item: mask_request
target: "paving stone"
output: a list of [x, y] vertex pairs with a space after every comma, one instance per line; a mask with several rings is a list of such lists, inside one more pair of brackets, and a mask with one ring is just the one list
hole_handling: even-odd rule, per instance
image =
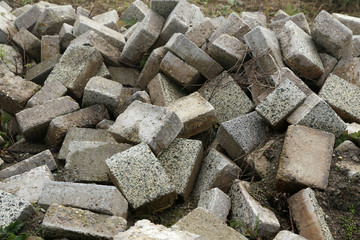
[[289, 80], [287, 79], [283, 82], [270, 94], [257, 106], [255, 110], [268, 122], [275, 128], [281, 128], [284, 122], [289, 115], [306, 99], [306, 95], [294, 84]]
[[32, 33], [39, 38], [45, 35], [53, 35], [58, 34], [63, 24], [66, 23], [72, 25], [74, 24], [76, 16], [75, 9], [70, 5], [66, 5], [60, 6], [52, 6], [45, 8], [45, 9], [37, 20], [41, 24], [35, 24], [32, 30]]
[[348, 58], [344, 59], [341, 59], [338, 63], [334, 69], [332, 73], [336, 75], [354, 85], [358, 87], [360, 87], [360, 58]]
[[320, 89], [324, 84], [326, 80], [329, 75], [333, 70], [337, 64], [338, 63], [337, 59], [328, 54], [324, 53], [320, 53], [319, 55], [324, 67], [324, 73], [317, 82], [317, 87]]
[[34, 214], [35, 214], [35, 210], [31, 203], [4, 191], [0, 190], [0, 226], [5, 227], [7, 227], [9, 224], [18, 220], [24, 220], [28, 217]]
[[283, 18], [276, 21], [274, 21], [269, 25], [270, 29], [276, 33], [276, 35], [279, 35], [281, 33], [284, 26], [288, 21], [292, 21], [293, 22], [306, 33], [310, 35], [311, 35], [311, 31], [305, 15], [303, 13], [299, 13], [292, 16], [287, 16]]
[[[147, 213], [160, 211], [171, 206], [177, 198], [176, 194], [175, 187], [171, 182], [162, 166], [149, 147], [144, 142], [123, 152], [117, 154], [106, 160], [106, 163], [109, 169], [109, 174], [114, 184], [122, 193], [127, 200], [132, 210], [136, 213]], [[146, 176], [146, 184], [144, 181], [144, 176]], [[131, 171], [131, 175], [127, 174]]]
[[141, 142], [147, 143], [157, 156], [163, 150], [168, 147], [171, 142], [175, 139], [183, 127], [183, 124], [179, 118], [175, 113], [164, 108], [140, 102], [141, 101], [135, 101], [117, 118], [115, 123], [109, 130], [115, 139], [120, 142], [140, 143]]
[[189, 64], [195, 68], [204, 76], [208, 79], [212, 79], [222, 72], [223, 68], [215, 61], [208, 55], [182, 34], [176, 32], [167, 43], [165, 46], [166, 49], [172, 52], [184, 60]]
[[80, 208], [103, 214], [113, 215], [122, 217], [126, 220], [128, 208], [128, 204], [126, 200], [116, 188], [117, 187], [112, 186], [89, 184], [73, 183], [50, 181], [45, 183], [39, 202], [38, 202], [40, 206], [46, 209], [52, 204], [55, 203], [65, 206]]
[[232, 183], [237, 177], [241, 170], [238, 166], [227, 157], [223, 154], [212, 148], [203, 161], [201, 169], [199, 173], [192, 193], [195, 197], [199, 197], [202, 193], [206, 191], [216, 187], [225, 192], [226, 193], [230, 190]]
[[279, 21], [277, 20], [283, 19], [287, 17], [289, 17], [289, 15], [285, 12], [283, 10], [279, 9], [275, 14], [271, 20], [270, 18], [270, 22]]
[[13, 37], [13, 41], [18, 45], [27, 53], [31, 56], [37, 61], [40, 62], [41, 57], [41, 41], [29, 31], [23, 28]]
[[120, 57], [120, 60], [132, 64], [138, 64], [141, 60], [144, 54], [148, 51], [158, 38], [165, 20], [159, 15], [153, 11], [150, 10], [131, 36], [126, 43]]
[[236, 38], [226, 34], [222, 34], [215, 40], [213, 42], [209, 48], [208, 52], [211, 57], [219, 63], [226, 69], [231, 69], [237, 65], [241, 64], [247, 52], [247, 46], [240, 41]]
[[111, 76], [109, 71], [106, 65], [104, 64], [106, 63], [103, 63], [95, 75], [95, 76], [102, 77], [107, 79], [111, 79]]
[[91, 12], [88, 10], [80, 6], [79, 5], [76, 9], [76, 12], [77, 16], [80, 15], [87, 17], [90, 17], [91, 16]]
[[6, 191], [31, 203], [36, 203], [39, 199], [45, 182], [55, 179], [47, 165], [42, 165], [22, 174], [13, 176], [5, 179], [0, 182], [0, 190]]
[[39, 90], [40, 86], [32, 82], [24, 80], [23, 78], [17, 76], [7, 77], [0, 74], [0, 109], [1, 109], [12, 114], [15, 114], [20, 111], [24, 108], [28, 100]]
[[317, 201], [314, 191], [310, 188], [306, 188], [292, 196], [288, 199], [288, 203], [292, 213], [292, 216], [296, 224], [296, 226], [299, 231], [299, 235], [307, 239], [325, 239], [330, 240], [334, 239], [326, 222], [324, 213]]
[[188, 30], [185, 35], [188, 39], [194, 43], [199, 47], [201, 47], [211, 36], [213, 32], [217, 29], [212, 20], [210, 19], [204, 21], [200, 24], [199, 25]]
[[8, 10], [6, 6], [2, 6], [0, 1], [0, 6], [1, 16], [5, 18], [6, 20], [7, 18], [10, 22], [14, 22], [16, 20], [16, 16], [15, 16], [11, 13], [12, 12]]
[[222, 148], [226, 150], [226, 151], [233, 160], [237, 160], [258, 146], [267, 136], [269, 132], [267, 123], [256, 111], [252, 112], [222, 123], [217, 133], [217, 137]]
[[310, 35], [306, 33], [292, 21], [286, 22], [282, 31], [279, 35], [279, 39], [285, 63], [299, 76], [308, 79], [318, 79], [324, 73], [324, 69], [321, 60], [319, 56], [315, 45]]
[[11, 39], [17, 33], [17, 29], [15, 26], [13, 21], [9, 21], [6, 17], [1, 15], [0, 18], [0, 43], [4, 44], [8, 43], [8, 39]]
[[50, 58], [45, 61], [43, 61], [27, 70], [25, 75], [25, 79], [29, 81], [32, 81], [38, 84], [43, 84], [46, 79], [55, 66], [59, 61], [62, 55], [60, 54], [56, 54]]
[[178, 230], [187, 231], [202, 236], [202, 239], [216, 240], [217, 239], [240, 240], [248, 239], [242, 235], [238, 232], [232, 228], [228, 226], [222, 221], [204, 209], [200, 208], [197, 208], [191, 212], [187, 215], [181, 219], [174, 225], [172, 227], [173, 229]]
[[355, 57], [360, 57], [360, 35], [355, 35], [357, 36], [353, 36], [353, 38], [352, 43], [353, 41], [352, 56]]
[[226, 222], [227, 218], [228, 215], [231, 208], [231, 201], [230, 197], [218, 188], [213, 188], [209, 190], [204, 192], [200, 195], [200, 198], [197, 206], [203, 208], [208, 211], [212, 214], [217, 217], [224, 222]]
[[139, 76], [139, 70], [135, 68], [125, 67], [116, 67], [110, 66], [108, 69], [111, 75], [111, 79], [126, 86], [136, 87], [136, 82]]
[[48, 77], [47, 79], [56, 80], [62, 83], [68, 90], [71, 95], [78, 99], [82, 96], [85, 86], [89, 79], [90, 78], [95, 75], [97, 71], [100, 67], [103, 62], [103, 59], [101, 55], [95, 48], [86, 46], [70, 46], [64, 53], [60, 59], [59, 63], [55, 65], [53, 70]]
[[8, 151], [14, 152], [16, 153], [20, 153], [37, 154], [48, 149], [49, 147], [45, 144], [44, 143], [28, 142], [23, 138], [21, 139], [10, 147], [9, 146]]
[[175, 55], [171, 52], [168, 52], [162, 60], [160, 65], [160, 69], [162, 72], [173, 80], [174, 80], [179, 84], [183, 86], [188, 89], [193, 89], [200, 85], [201, 81], [201, 76], [198, 70], [197, 70], [193, 67]]
[[44, 61], [52, 57], [53, 55], [60, 54], [60, 40], [59, 35], [43, 35], [41, 41], [41, 61]]
[[150, 3], [150, 9], [156, 12], [160, 15], [166, 19], [170, 14], [176, 6], [178, 4], [179, 0], [151, 0]]
[[1, 7], [5, 9], [9, 12], [11, 12], [13, 10], [12, 7], [9, 6], [5, 1], [1, 1], [0, 4]]
[[[22, 61], [23, 56], [18, 50], [16, 47], [4, 44], [0, 44], [0, 48], [3, 53], [3, 61], [0, 62], [0, 73], [2, 74], [4, 70], [8, 70], [15, 74], [18, 74], [23, 71], [23, 59]], [[6, 64], [3, 62], [5, 60]]]
[[17, 8], [12, 12], [14, 16], [18, 17], [22, 14], [27, 11], [32, 7], [33, 7], [33, 5], [27, 4], [24, 5], [24, 6]]
[[258, 26], [247, 33], [244, 37], [245, 42], [248, 46], [253, 56], [256, 60], [259, 67], [262, 72], [270, 75], [275, 72], [280, 68], [285, 67], [283, 62], [279, 44], [278, 40], [274, 32], [264, 27]]
[[203, 156], [203, 151], [202, 142], [197, 140], [184, 139], [178, 138], [171, 143], [168, 148], [163, 151], [159, 156], [158, 159], [163, 168], [169, 177], [170, 181], [174, 184], [177, 194], [181, 196], [182, 199], [187, 200], [189, 199], [192, 190], [198, 173], [200, 169]]
[[35, 155], [17, 163], [4, 169], [0, 171], [0, 179], [4, 179], [7, 178], [27, 172], [35, 168], [43, 165], [47, 165], [50, 170], [54, 170], [57, 169], [57, 165], [53, 157], [53, 156], [49, 150], [45, 150]]
[[45, 139], [46, 143], [52, 146], [61, 144], [68, 130], [73, 127], [95, 127], [97, 123], [104, 119], [108, 119], [109, 117], [108, 111], [104, 105], [100, 105], [96, 104], [98, 105], [93, 105], [65, 115], [54, 118], [50, 123]]
[[70, 96], [66, 96], [54, 100], [48, 101], [41, 105], [35, 106], [31, 108], [26, 109], [16, 114], [16, 118], [19, 125], [21, 131], [24, 135], [25, 139], [29, 141], [36, 140], [41, 140], [46, 134], [46, 132], [51, 120], [57, 117], [77, 110], [80, 108], [77, 102], [75, 102]]
[[103, 119], [103, 120], [99, 122], [96, 126], [96, 129], [102, 129], [106, 130], [110, 128], [115, 122], [111, 120], [105, 119]]
[[118, 25], [117, 22], [119, 21], [119, 17], [117, 12], [115, 9], [107, 12], [105, 12], [96, 16], [93, 16], [92, 19], [93, 20], [102, 24], [105, 26], [110, 28], [116, 31], [118, 31], [120, 30]]
[[42, 88], [38, 91], [31, 97], [27, 103], [26, 107], [34, 107], [34, 106], [43, 104], [48, 101], [57, 99], [65, 95], [67, 91], [67, 88], [62, 85], [59, 81], [52, 80], [51, 82], [51, 80], [46, 82], [45, 83]]
[[273, 240], [306, 240], [306, 238], [302, 237], [301, 236], [294, 233], [290, 231], [286, 230], [283, 230], [281, 231], [277, 234]]
[[66, 49], [70, 44], [70, 43], [75, 37], [73, 34], [73, 26], [70, 25], [66, 23], [64, 23], [59, 32], [60, 44], [61, 50], [63, 51], [67, 50]]
[[223, 16], [219, 16], [215, 18], [210, 18], [211, 21], [216, 28], [216, 29], [225, 24], [226, 20], [227, 19]]
[[307, 97], [303, 104], [298, 107], [287, 119], [288, 122], [293, 125], [300, 125], [324, 131], [332, 133], [338, 138], [346, 129], [346, 125], [345, 123], [328, 104], [314, 93]]
[[108, 169], [105, 163], [105, 160], [120, 152], [124, 151], [133, 146], [132, 145], [126, 144], [109, 143], [97, 144], [91, 144], [94, 146], [80, 142], [82, 147], [75, 150], [77, 146], [73, 146], [75, 151], [71, 151], [66, 158], [65, 172], [64, 177], [66, 181], [73, 182], [88, 182], [105, 183], [109, 183], [110, 179], [107, 173]]
[[247, 12], [243, 11], [245, 12], [241, 12], [241, 18], [252, 28], [254, 28], [258, 26], [267, 27], [267, 22], [265, 14], [262, 12]]
[[45, 238], [63, 238], [65, 237], [71, 239], [112, 239], [120, 232], [126, 231], [127, 223], [125, 219], [121, 217], [94, 213], [90, 211], [77, 208], [66, 207], [56, 204], [52, 204], [48, 209], [42, 223], [43, 234]]
[[130, 227], [127, 231], [121, 232], [115, 236], [114, 240], [162, 240], [166, 239], [177, 240], [200, 240], [201, 238], [200, 236], [184, 231], [175, 230], [171, 228], [168, 228], [162, 225], [156, 225], [152, 223], [147, 219], [143, 219], [136, 222], [134, 226]]
[[147, 5], [140, 0], [135, 0], [125, 11], [121, 16], [120, 19], [128, 22], [134, 21], [137, 22], [141, 22], [145, 17], [148, 12], [149, 9]]
[[119, 103], [117, 107], [117, 108], [114, 113], [115, 117], [117, 117], [122, 113], [125, 111], [128, 106], [126, 104], [130, 97], [138, 91], [141, 89], [129, 87], [124, 87], [123, 86], [122, 93], [120, 96]]
[[289, 126], [286, 134], [275, 183], [277, 191], [288, 192], [295, 192], [307, 186], [325, 190], [327, 186], [335, 138], [334, 134], [306, 127], [302, 126]]
[[121, 34], [123, 34], [126, 41], [128, 40], [135, 31], [136, 29], [140, 24], [140, 22], [136, 22], [136, 23], [127, 29]]
[[250, 183], [245, 181], [236, 181], [232, 186], [229, 194], [231, 199], [232, 204], [231, 213], [231, 219], [243, 223], [244, 225], [236, 227], [235, 229], [243, 233], [249, 230], [243, 227], [245, 225], [253, 231], [257, 231], [257, 236], [269, 236], [274, 235], [278, 232], [280, 228], [280, 224], [274, 213], [270, 210], [264, 207], [254, 198], [249, 194]]
[[74, 36], [78, 36], [86, 32], [86, 31], [91, 30], [98, 34], [100, 36], [104, 38], [108, 43], [122, 51], [125, 44], [125, 40], [124, 36], [120, 33], [101, 24], [86, 17], [82, 16], [77, 16], [76, 21], [74, 24], [73, 32]]
[[358, 17], [349, 16], [344, 14], [334, 13], [331, 15], [333, 16], [337, 19], [343, 24], [349, 28], [353, 33], [353, 35], [360, 35], [360, 18]]
[[320, 92], [319, 97], [323, 98], [337, 113], [344, 121], [360, 123], [360, 91], [359, 87], [355, 86], [339, 77], [333, 74], [330, 74]]
[[24, 28], [28, 30], [29, 31], [31, 31], [35, 24], [38, 20], [42, 13], [44, 12], [45, 8], [45, 7], [39, 4], [34, 4], [30, 9], [19, 16], [16, 19], [14, 23], [18, 29]]
[[122, 86], [120, 83], [100, 77], [92, 77], [88, 82], [85, 87], [84, 93], [83, 95], [82, 106], [85, 107], [91, 106], [95, 104], [104, 104], [111, 113], [115, 111], [118, 105], [120, 96], [122, 92]]
[[350, 56], [351, 52], [351, 45], [353, 35], [351, 30], [334, 17], [324, 10], [322, 10], [316, 17], [313, 22], [312, 29], [312, 35], [314, 42], [322, 47], [331, 55], [339, 60], [344, 57]]
[[125, 103], [124, 105], [127, 107], [131, 105], [134, 101], [142, 101], [140, 102], [151, 104], [151, 102], [149, 94], [145, 91], [138, 91], [131, 95], [130, 97]]

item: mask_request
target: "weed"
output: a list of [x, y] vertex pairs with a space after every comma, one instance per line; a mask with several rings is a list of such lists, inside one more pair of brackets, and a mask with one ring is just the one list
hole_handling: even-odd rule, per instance
[[228, 221], [229, 226], [233, 228], [235, 228], [240, 227], [242, 230], [245, 236], [252, 240], [260, 240], [262, 239], [258, 234], [259, 216], [256, 216], [255, 226], [253, 227], [236, 220], [232, 220]]
[[357, 227], [355, 222], [353, 218], [354, 214], [355, 214], [355, 210], [354, 205], [353, 205], [349, 207], [349, 211], [350, 215], [347, 217], [342, 216], [340, 219], [344, 222], [344, 227], [346, 231], [346, 240], [350, 240], [354, 239], [354, 234], [358, 232], [360, 233], [360, 227]]
[[335, 148], [339, 146], [342, 143], [347, 140], [354, 141], [358, 141], [356, 140], [360, 138], [360, 131], [350, 134], [349, 135], [347, 131], [346, 131], [336, 139], [335, 144]]
[[0, 226], [0, 240], [23, 240], [28, 238], [29, 236], [28, 234], [24, 233], [17, 235], [18, 233], [24, 225], [24, 223], [20, 221], [16, 221], [6, 226], [8, 227], [3, 228], [3, 226]]
[[5, 113], [7, 112], [2, 111], [0, 114], [0, 135], [5, 141], [1, 147], [0, 145], [0, 147], [5, 148], [9, 147], [17, 141], [19, 141], [22, 137], [22, 135], [16, 135], [15, 133], [16, 123], [16, 119], [9, 114]]

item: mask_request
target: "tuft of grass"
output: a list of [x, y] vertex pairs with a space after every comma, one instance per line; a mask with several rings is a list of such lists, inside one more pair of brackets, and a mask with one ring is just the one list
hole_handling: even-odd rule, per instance
[[355, 221], [354, 221], [353, 217], [355, 213], [355, 209], [354, 205], [353, 205], [349, 207], [349, 211], [350, 215], [347, 217], [343, 216], [339, 218], [344, 222], [344, 226], [346, 233], [345, 239], [348, 240], [353, 240], [356, 233], [360, 233], [360, 227], [357, 226]]
[[0, 226], [0, 240], [24, 240], [28, 238], [29, 236], [28, 234], [24, 233], [22, 233], [18, 235], [19, 231], [21, 230], [24, 225], [24, 223], [20, 221], [16, 221], [6, 226], [8, 227], [3, 228], [3, 226]]

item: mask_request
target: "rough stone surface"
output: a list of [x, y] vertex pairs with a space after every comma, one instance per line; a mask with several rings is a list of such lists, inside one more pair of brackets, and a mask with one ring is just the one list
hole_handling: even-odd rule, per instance
[[306, 238], [299, 236], [301, 235], [294, 234], [294, 233], [287, 230], [283, 230], [281, 231], [277, 234], [273, 240], [306, 240]]
[[306, 17], [303, 13], [299, 13], [292, 16], [290, 16], [288, 15], [281, 19], [274, 21], [269, 25], [270, 29], [276, 33], [276, 35], [279, 35], [281, 33], [284, 26], [288, 21], [292, 21], [293, 22], [306, 33], [310, 35], [311, 35], [311, 31], [308, 23], [306, 19]]
[[350, 58], [346, 59], [341, 59], [338, 63], [334, 69], [332, 73], [336, 75], [354, 85], [358, 87], [360, 87], [360, 58]]
[[31, 97], [27, 103], [26, 107], [34, 107], [34, 106], [43, 104], [48, 101], [53, 100], [54, 100], [63, 96], [67, 93], [67, 88], [62, 85], [59, 81], [52, 80], [45, 82], [45, 83], [42, 88], [38, 91]]
[[151, 0], [150, 3], [150, 9], [156, 12], [160, 15], [166, 19], [170, 14], [176, 6], [178, 4], [179, 0]]
[[102, 24], [105, 26], [110, 28], [116, 31], [119, 31], [119, 27], [117, 23], [119, 21], [119, 17], [117, 11], [114, 9], [107, 12], [105, 12], [96, 16], [92, 17], [92, 21], [93, 20]]
[[176, 199], [176, 194], [175, 187], [171, 182], [158, 160], [147, 145], [142, 143], [123, 152], [117, 154], [106, 160], [106, 163], [109, 169], [109, 173], [112, 180], [115, 185], [122, 193], [127, 200], [131, 208], [137, 213], [146, 213], [160, 211], [172, 205]]
[[216, 29], [216, 27], [210, 19], [209, 19], [207, 20], [206, 20], [197, 26], [192, 28], [187, 31], [185, 35], [188, 39], [194, 43], [199, 47], [200, 47], [210, 38], [212, 34]]
[[90, 17], [91, 16], [91, 12], [88, 10], [80, 6], [79, 5], [76, 9], [76, 13], [77, 15], [81, 15], [86, 17]]
[[18, 31], [13, 38], [13, 41], [19, 46], [27, 53], [31, 56], [37, 61], [40, 62], [41, 57], [41, 41], [35, 36], [30, 32], [24, 28], [23, 28]]
[[330, 73], [332, 72], [334, 68], [337, 64], [338, 63], [337, 59], [328, 54], [324, 53], [320, 53], [319, 55], [324, 67], [324, 73], [316, 83], [317, 83], [317, 87], [320, 88], [322, 87]]
[[108, 69], [110, 73], [111, 77], [112, 80], [124, 85], [125, 86], [129, 86], [133, 87], [136, 86], [136, 82], [139, 76], [139, 70], [135, 68], [123, 67], [116, 67], [110, 66]]
[[142, 142], [147, 143], [157, 156], [162, 150], [168, 147], [171, 142], [175, 139], [183, 127], [183, 124], [177, 115], [173, 112], [169, 111], [164, 108], [140, 102], [141, 101], [135, 101], [117, 118], [115, 123], [109, 130], [115, 139], [121, 142], [123, 141], [133, 143], [138, 143]]
[[12, 10], [12, 6], [11, 8], [5, 1], [1, 1], [0, 3], [0, 7], [1, 7], [8, 11], [9, 12], [13, 11]]
[[[23, 68], [23, 54], [20, 53], [16, 47], [9, 45], [3, 44], [2, 45], [0, 40], [0, 42], [0, 48], [3, 53], [2, 61], [0, 63], [0, 73], [2, 74], [8, 70], [13, 73], [17, 74], [21, 73], [24, 69]], [[6, 64], [3, 62], [5, 60]], [[1, 19], [1, 14], [0, 17]]]
[[258, 26], [266, 27], [267, 26], [267, 22], [265, 14], [262, 12], [247, 12], [243, 11], [245, 12], [241, 12], [241, 18], [252, 28], [254, 28]]
[[200, 198], [197, 206], [203, 208], [208, 211], [212, 214], [217, 217], [224, 222], [226, 222], [227, 218], [228, 215], [231, 208], [231, 201], [230, 197], [218, 188], [213, 188], [209, 190], [204, 192], [200, 195]]
[[103, 77], [107, 79], [111, 79], [111, 75], [106, 65], [104, 64], [106, 63], [103, 63], [95, 75], [96, 76]]
[[40, 5], [41, 4], [34, 4], [30, 9], [19, 16], [16, 19], [14, 23], [18, 29], [24, 28], [30, 31], [32, 31], [31, 30], [39, 18], [42, 13], [45, 9], [45, 7]]
[[149, 9], [147, 5], [145, 4], [140, 0], [136, 0], [131, 4], [121, 16], [120, 19], [124, 20], [125, 21], [134, 21], [138, 22], [142, 21], [145, 17]]
[[360, 35], [355, 35], [357, 36], [353, 36], [353, 41], [352, 56], [355, 57], [360, 57]]
[[123, 217], [125, 220], [127, 216], [128, 206], [127, 202], [118, 190], [113, 186], [98, 185], [92, 184], [71, 183], [63, 182], [50, 181], [45, 183], [39, 202], [40, 206], [46, 209], [52, 204], [55, 203], [65, 206], [75, 207], [84, 209], [99, 213]]
[[17, 29], [14, 24], [14, 15], [9, 12], [8, 12], [3, 8], [0, 5], [0, 10], [2, 14], [1, 13], [0, 20], [0, 43], [8, 43], [8, 39], [10, 39], [17, 33]]
[[29, 81], [32, 81], [38, 84], [43, 84], [46, 79], [55, 66], [59, 61], [61, 57], [61, 54], [56, 54], [50, 58], [28, 69], [25, 75], [25, 79]]
[[351, 30], [352, 30], [354, 36], [355, 35], [360, 35], [360, 18], [358, 17], [349, 16], [344, 14], [333, 13], [332, 16], [333, 16], [346, 26]]
[[66, 23], [65, 22], [59, 32], [60, 44], [61, 50], [63, 51], [67, 50], [66, 49], [70, 44], [70, 43], [75, 37], [73, 34], [73, 26]]
[[326, 222], [324, 213], [317, 201], [314, 191], [310, 188], [306, 188], [292, 196], [288, 199], [288, 203], [292, 213], [293, 218], [299, 231], [299, 235], [307, 239], [318, 239], [333, 240], [333, 238]]
[[41, 37], [41, 61], [44, 61], [48, 59], [57, 54], [60, 54], [60, 40], [59, 35], [46, 35]]
[[101, 121], [96, 125], [96, 129], [102, 129], [106, 130], [110, 128], [115, 122], [111, 120], [105, 119]]
[[335, 138], [334, 134], [306, 127], [302, 126], [289, 126], [286, 135], [280, 159], [279, 167], [275, 181], [276, 189], [283, 192], [291, 192], [293, 193], [305, 187], [311, 187], [324, 190], [327, 186]]
[[43, 234], [45, 238], [63, 238], [65, 237], [71, 239], [113, 239], [115, 235], [126, 230], [127, 226], [127, 223], [125, 219], [121, 217], [99, 214], [77, 208], [66, 207], [56, 204], [52, 204], [48, 209], [44, 218], [42, 225]]

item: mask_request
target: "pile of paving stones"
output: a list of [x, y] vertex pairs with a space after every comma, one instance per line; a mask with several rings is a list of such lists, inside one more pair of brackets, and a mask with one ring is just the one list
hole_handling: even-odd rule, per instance
[[[354, 128], [359, 130], [360, 114], [360, 18], [321, 11], [312, 23], [311, 30], [303, 13], [290, 16], [279, 10], [269, 23], [262, 12], [231, 13], [228, 17], [206, 18], [198, 7], [183, 0], [151, 0], [149, 6], [137, 0], [119, 17], [115, 10], [95, 16], [82, 7], [63, 6], [42, 2], [12, 10], [3, 0], [0, 5], [0, 110], [14, 115], [24, 139], [11, 147], [25, 151], [27, 145], [39, 146], [37, 154], [0, 171], [0, 225], [5, 226], [34, 214], [34, 202], [47, 211], [42, 223], [43, 236], [47, 238], [94, 239], [247, 239], [244, 235], [251, 228], [258, 236], [270, 239], [333, 239], [322, 210], [315, 197], [313, 189], [327, 188], [335, 138]], [[271, 145], [267, 140], [275, 132], [286, 132], [280, 162], [275, 181], [276, 190], [292, 195], [288, 201], [299, 235], [282, 229], [274, 213], [260, 204], [249, 192], [251, 184], [240, 179], [244, 162], [260, 177], [267, 173], [270, 160], [262, 155], [249, 157], [254, 149]], [[130, 227], [127, 223], [127, 214], [147, 214], [165, 210], [178, 201], [186, 201], [192, 197], [199, 199], [198, 207], [169, 228], [142, 219]], [[208, 147], [197, 138], [200, 133], [217, 130], [216, 137]], [[359, 162], [354, 160], [347, 169], [353, 178], [359, 178]], [[54, 181], [58, 163], [64, 163], [64, 181]], [[225, 224], [228, 218], [243, 224], [236, 230]], [[136, 23], [129, 28], [119, 27], [119, 21]], [[236, 78], [241, 71], [245, 83]], [[58, 154], [47, 149], [60, 149]]]

